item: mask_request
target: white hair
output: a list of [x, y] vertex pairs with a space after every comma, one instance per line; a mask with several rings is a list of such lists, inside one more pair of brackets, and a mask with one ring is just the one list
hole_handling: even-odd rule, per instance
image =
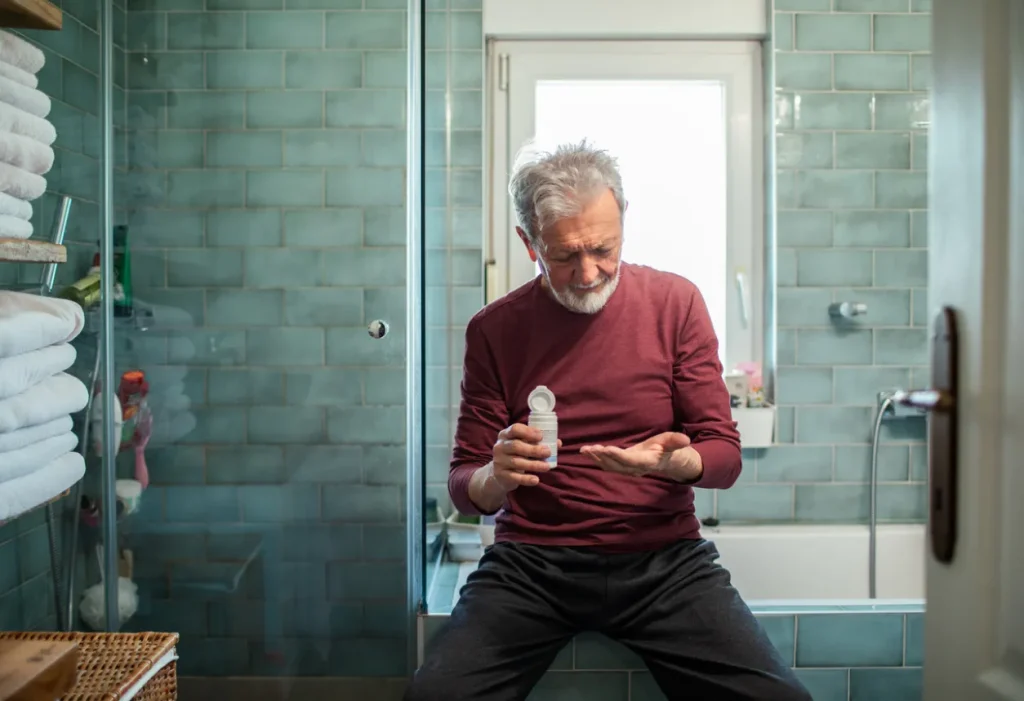
[[539, 150], [533, 143], [527, 143], [518, 153], [513, 166], [509, 189], [518, 223], [532, 243], [538, 243], [541, 229], [560, 219], [578, 215], [587, 204], [607, 190], [611, 190], [623, 215], [625, 210], [623, 189], [616, 159], [605, 151], [595, 147], [584, 140], [578, 143], [560, 145], [552, 151]]

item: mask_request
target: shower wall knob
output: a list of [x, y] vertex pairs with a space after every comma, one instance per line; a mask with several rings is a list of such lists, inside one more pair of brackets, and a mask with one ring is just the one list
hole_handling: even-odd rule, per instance
[[375, 339], [381, 339], [388, 333], [389, 327], [386, 321], [382, 320], [375, 320], [370, 322], [367, 329], [370, 336]]
[[865, 315], [867, 312], [867, 304], [858, 302], [838, 302], [830, 305], [828, 309], [830, 316], [849, 319], [856, 316]]

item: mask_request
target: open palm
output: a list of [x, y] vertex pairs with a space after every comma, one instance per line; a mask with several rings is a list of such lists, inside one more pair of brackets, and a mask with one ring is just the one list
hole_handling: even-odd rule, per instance
[[581, 447], [581, 453], [587, 455], [602, 469], [622, 474], [643, 475], [663, 471], [671, 458], [673, 452], [686, 447], [691, 443], [685, 434], [673, 432], [665, 432], [628, 448], [620, 448], [612, 446], [594, 445]]

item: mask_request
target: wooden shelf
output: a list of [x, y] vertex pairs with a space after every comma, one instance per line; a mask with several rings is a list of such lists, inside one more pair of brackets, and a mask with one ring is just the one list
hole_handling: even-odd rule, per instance
[[0, 0], [0, 27], [22, 29], [61, 30], [62, 26], [62, 11], [55, 5], [47, 0]]
[[[64, 263], [67, 259], [67, 253], [64, 246], [43, 241], [18, 239], [0, 238], [0, 261], [15, 262]], [[7, 0], [0, 0], [1, 5]]]

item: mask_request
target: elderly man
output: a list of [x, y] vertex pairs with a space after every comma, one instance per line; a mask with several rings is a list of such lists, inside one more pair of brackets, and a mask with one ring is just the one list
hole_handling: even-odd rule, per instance
[[[468, 324], [461, 408], [448, 484], [452, 500], [461, 513], [498, 513], [495, 541], [470, 577], [447, 626], [435, 638], [405, 698], [409, 701], [522, 701], [561, 651], [579, 631], [598, 631], [624, 643], [642, 658], [669, 700], [810, 701], [810, 697], [781, 658], [716, 561], [716, 546], [701, 538], [693, 504], [693, 488], [730, 488], [741, 472], [741, 453], [711, 321], [700, 292], [683, 277], [621, 262], [625, 198], [614, 158], [583, 143], [519, 157], [509, 186], [521, 240], [543, 274], [480, 311]], [[527, 426], [529, 393], [542, 384], [556, 395], [560, 444], [555, 467], [550, 466], [540, 432]]]

